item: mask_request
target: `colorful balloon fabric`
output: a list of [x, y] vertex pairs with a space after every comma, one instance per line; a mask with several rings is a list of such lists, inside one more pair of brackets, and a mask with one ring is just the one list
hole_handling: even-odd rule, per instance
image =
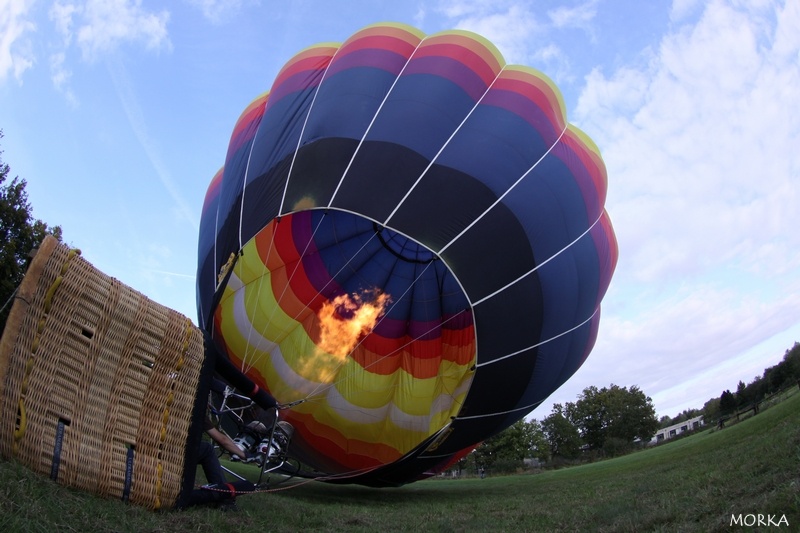
[[532, 411], [581, 366], [595, 343], [601, 304], [616, 264], [618, 249], [605, 207], [607, 175], [598, 149], [586, 135], [567, 122], [562, 97], [550, 79], [532, 68], [506, 64], [494, 46], [480, 36], [460, 30], [428, 35], [402, 24], [379, 24], [362, 29], [341, 45], [325, 43], [301, 51], [281, 69], [270, 90], [248, 105], [235, 126], [224, 165], [207, 190], [199, 235], [198, 306], [201, 327], [210, 332], [221, 354], [281, 404], [297, 403], [281, 415], [295, 427], [291, 454], [330, 479], [379, 486], [404, 484], [433, 474]]

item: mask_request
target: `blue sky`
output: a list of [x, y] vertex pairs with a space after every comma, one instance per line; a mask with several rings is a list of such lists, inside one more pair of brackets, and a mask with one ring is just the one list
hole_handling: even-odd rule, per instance
[[65, 239], [99, 269], [196, 321], [194, 280], [199, 216], [207, 183], [223, 162], [233, 124], [249, 101], [268, 89], [279, 68], [297, 51], [321, 41], [341, 42], [363, 26], [380, 21], [406, 22], [428, 33], [455, 28], [474, 30], [496, 43], [508, 62], [530, 65], [550, 75], [564, 94], [569, 119], [592, 137], [603, 153], [609, 176], [608, 208], [619, 240], [620, 262], [605, 301], [597, 346], [583, 367], [532, 414], [541, 420], [555, 404], [574, 400], [586, 386], [637, 385], [652, 397], [659, 415], [674, 415], [753, 378], [778, 361], [800, 336], [800, 49], [800, 1], [650, 0], [529, 1], [517, 0], [188, 0], [168, 2], [145, 0], [0, 0], [0, 125], [5, 135], [0, 144], [13, 175], [25, 179], [35, 217], [63, 228]]

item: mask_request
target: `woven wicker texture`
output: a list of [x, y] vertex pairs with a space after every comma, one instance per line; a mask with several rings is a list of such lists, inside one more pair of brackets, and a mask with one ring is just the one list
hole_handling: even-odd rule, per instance
[[181, 489], [186, 446], [204, 355], [202, 333], [183, 315], [154, 302], [93, 267], [75, 252], [48, 236], [36, 254], [19, 289], [0, 344], [0, 455], [13, 457], [35, 471], [49, 476], [59, 483], [109, 497], [122, 498], [154, 510], [174, 505]]

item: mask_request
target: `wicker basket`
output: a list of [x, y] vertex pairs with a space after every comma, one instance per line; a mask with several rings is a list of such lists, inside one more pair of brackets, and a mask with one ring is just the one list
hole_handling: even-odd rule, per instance
[[153, 509], [174, 505], [182, 488], [192, 418], [198, 402], [199, 380], [204, 367], [203, 335], [188, 318], [153, 301], [94, 268], [77, 253], [48, 236], [38, 250], [19, 289], [0, 343], [0, 455], [16, 460], [62, 484], [109, 497], [119, 498]]

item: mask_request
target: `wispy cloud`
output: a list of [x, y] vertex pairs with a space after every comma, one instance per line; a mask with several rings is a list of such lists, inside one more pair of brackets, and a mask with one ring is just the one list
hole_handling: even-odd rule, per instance
[[78, 99], [68, 83], [73, 73], [66, 65], [66, 54], [64, 51], [55, 53], [50, 56], [50, 67], [51, 79], [56, 89], [63, 94], [69, 104], [74, 108], [78, 107], [79, 103]]
[[142, 45], [149, 51], [169, 50], [171, 46], [167, 30], [169, 14], [165, 9], [155, 14], [142, 8], [140, 0], [90, 0], [83, 2], [73, 2], [58, 0], [50, 7], [48, 15], [55, 28], [54, 34], [60, 41], [54, 45], [55, 52], [51, 53], [49, 63], [53, 84], [74, 107], [79, 101], [68, 83], [72, 75], [68, 59], [72, 48], [77, 47], [80, 51], [82, 60], [92, 62], [115, 51], [122, 44]]
[[21, 82], [23, 73], [34, 65], [35, 60], [30, 43], [25, 35], [36, 30], [35, 26], [27, 17], [32, 3], [28, 0], [0, 0], [0, 84], [4, 83], [11, 72], [19, 83]]
[[169, 19], [169, 12], [165, 10], [155, 13], [142, 9], [140, 0], [89, 0], [75, 12], [81, 14], [81, 20], [76, 29], [76, 43], [80, 48], [85, 59], [92, 60], [113, 50], [123, 43], [143, 44], [148, 50], [170, 49], [171, 45], [167, 30], [167, 23]]
[[241, 8], [243, 4], [243, 0], [187, 0], [189, 4], [200, 10], [205, 18], [211, 22], [217, 24], [230, 20]]
[[531, 45], [544, 35], [544, 27], [531, 10], [529, 3], [517, 1], [450, 0], [441, 2], [437, 10], [450, 19], [456, 28], [472, 31], [481, 35], [495, 44], [509, 63], [526, 63], [538, 50]]
[[770, 14], [757, 11], [743, 12], [718, 2], [710, 5], [695, 26], [680, 29], [663, 40], [659, 56], [647, 71], [621, 69], [608, 77], [596, 71], [590, 76], [575, 113], [580, 123], [601, 145], [614, 182], [610, 192], [620, 237], [631, 260], [621, 267], [638, 281], [649, 282], [700, 273], [735, 258], [746, 271], [767, 268], [760, 259], [772, 255], [799, 266], [800, 235], [786, 230], [798, 226], [796, 177], [800, 168], [800, 156], [793, 147], [800, 145], [800, 108], [791, 92], [800, 82], [800, 68], [797, 62], [800, 37], [784, 46], [781, 28], [800, 23], [800, 15], [789, 5], [779, 14], [778, 25], [765, 26]]
[[597, 8], [598, 0], [591, 0], [575, 6], [568, 7], [566, 6], [559, 7], [548, 12], [548, 16], [553, 24], [557, 28], [570, 28], [570, 27], [583, 29], [593, 33], [591, 24], [597, 13]]

